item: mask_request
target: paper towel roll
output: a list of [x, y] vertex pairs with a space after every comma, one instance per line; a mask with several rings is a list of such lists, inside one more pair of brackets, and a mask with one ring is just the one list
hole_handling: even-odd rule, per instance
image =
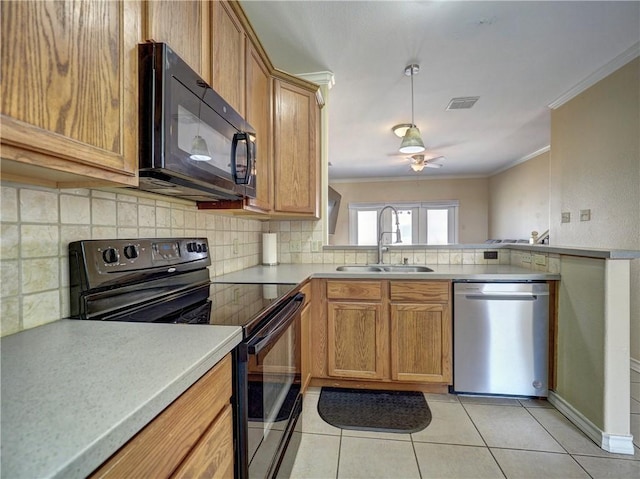
[[263, 256], [262, 265], [277, 265], [278, 261], [277, 256], [277, 233], [264, 233], [262, 236]]

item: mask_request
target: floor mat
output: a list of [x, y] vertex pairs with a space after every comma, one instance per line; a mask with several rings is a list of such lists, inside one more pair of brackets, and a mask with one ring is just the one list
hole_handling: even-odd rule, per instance
[[431, 413], [423, 393], [416, 392], [367, 390], [322, 387], [318, 406], [319, 415], [329, 424], [344, 429], [350, 429], [402, 433], [411, 433], [419, 431], [427, 427], [431, 421]]

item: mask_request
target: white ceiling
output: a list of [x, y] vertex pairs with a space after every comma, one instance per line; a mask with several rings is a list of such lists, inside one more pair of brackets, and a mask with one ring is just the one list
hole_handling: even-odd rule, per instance
[[[550, 145], [550, 103], [640, 41], [640, 2], [586, 1], [554, 2], [414, 1], [243, 1], [242, 6], [276, 68], [296, 74], [331, 70], [335, 75], [335, 84], [328, 97], [330, 178], [490, 175]], [[398, 153], [400, 141], [391, 131], [392, 125], [411, 122], [411, 84], [403, 69], [410, 63], [420, 63], [420, 73], [414, 77], [415, 99], [415, 121], [427, 146], [426, 157], [445, 156], [442, 168], [411, 173], [407, 156]], [[452, 97], [479, 96], [479, 100], [471, 110], [444, 111]]]

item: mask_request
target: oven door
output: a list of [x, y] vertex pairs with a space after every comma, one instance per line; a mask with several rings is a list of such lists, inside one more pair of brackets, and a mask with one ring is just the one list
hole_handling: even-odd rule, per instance
[[248, 472], [249, 478], [275, 477], [280, 467], [285, 451], [297, 445], [289, 442], [302, 408], [300, 361], [301, 346], [300, 325], [300, 313], [305, 295], [299, 294], [292, 299], [260, 330], [247, 343], [247, 446]]

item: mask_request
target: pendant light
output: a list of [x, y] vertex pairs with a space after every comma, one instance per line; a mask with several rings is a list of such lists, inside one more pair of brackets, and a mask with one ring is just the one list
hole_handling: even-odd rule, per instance
[[401, 153], [413, 154], [425, 151], [425, 146], [420, 134], [419, 130], [415, 124], [414, 117], [414, 99], [413, 76], [419, 72], [419, 64], [410, 64], [405, 69], [405, 75], [410, 76], [411, 78], [411, 106], [412, 110], [411, 125], [407, 130], [404, 136], [399, 149]]

